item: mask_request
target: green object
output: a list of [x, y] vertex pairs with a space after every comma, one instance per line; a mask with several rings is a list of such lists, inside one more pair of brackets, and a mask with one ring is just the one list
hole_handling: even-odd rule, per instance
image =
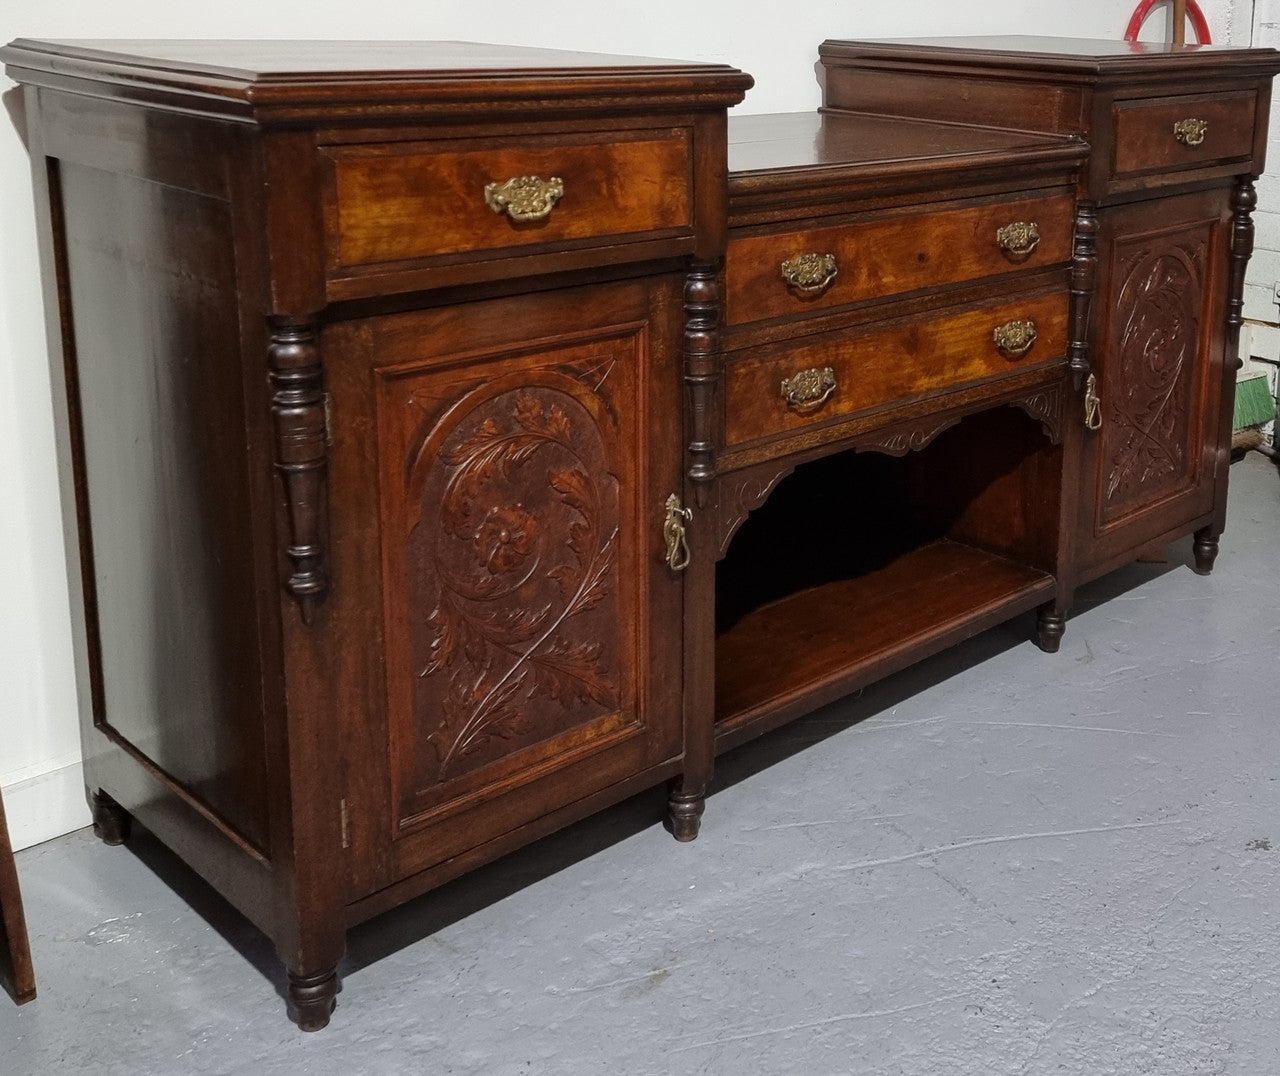
[[1234, 429], [1239, 430], [1263, 425], [1277, 417], [1276, 402], [1271, 393], [1266, 376], [1262, 375], [1245, 379], [1237, 382], [1234, 407]]

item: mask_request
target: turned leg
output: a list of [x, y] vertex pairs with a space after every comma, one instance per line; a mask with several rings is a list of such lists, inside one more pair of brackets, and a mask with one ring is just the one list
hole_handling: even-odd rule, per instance
[[1219, 549], [1219, 535], [1209, 526], [1195, 532], [1193, 547], [1195, 562], [1194, 570], [1197, 574], [1206, 575], [1211, 573]]
[[302, 1031], [317, 1031], [327, 1026], [334, 1008], [338, 985], [336, 965], [312, 974], [298, 974], [288, 969], [288, 1000], [292, 1016]]
[[687, 842], [695, 840], [699, 833], [701, 818], [704, 812], [706, 789], [705, 785], [687, 786], [683, 777], [673, 779], [669, 785], [668, 814], [668, 828], [677, 841]]
[[123, 844], [129, 836], [131, 824], [131, 816], [113, 799], [100, 789], [92, 793], [91, 802], [93, 829], [95, 835], [107, 845], [115, 846]]
[[1044, 653], [1058, 653], [1060, 641], [1065, 631], [1066, 619], [1065, 612], [1055, 603], [1050, 602], [1039, 607], [1037, 614], [1037, 644]]

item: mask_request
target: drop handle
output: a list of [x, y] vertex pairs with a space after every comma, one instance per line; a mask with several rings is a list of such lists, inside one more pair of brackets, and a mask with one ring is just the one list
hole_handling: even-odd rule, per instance
[[1084, 401], [1085, 405], [1085, 427], [1091, 431], [1097, 431], [1102, 427], [1101, 402], [1097, 392], [1097, 382], [1096, 375], [1090, 374], [1086, 381]]
[[994, 328], [993, 339], [996, 347], [1005, 357], [1018, 358], [1028, 353], [1037, 339], [1037, 331], [1034, 321], [1028, 319], [1011, 321]]
[[818, 294], [825, 290], [834, 280], [838, 274], [838, 267], [835, 255], [828, 253], [806, 253], [788, 259], [782, 262], [780, 267], [781, 275], [788, 286], [807, 294]]
[[686, 534], [686, 525], [692, 520], [692, 509], [683, 507], [677, 494], [673, 493], [666, 499], [663, 532], [666, 562], [671, 571], [679, 572], [688, 567], [691, 557]]
[[518, 176], [509, 179], [502, 183], [490, 182], [484, 188], [485, 204], [497, 214], [505, 213], [511, 220], [519, 222], [531, 222], [547, 218], [564, 193], [564, 182], [559, 176], [544, 180], [537, 176]]
[[822, 368], [809, 368], [781, 381], [781, 395], [788, 405], [803, 413], [816, 410], [836, 391], [837, 381], [834, 369], [830, 366]]
[[998, 228], [996, 234], [997, 245], [1001, 250], [1012, 258], [1019, 259], [1029, 256], [1036, 248], [1040, 241], [1040, 231], [1036, 222], [1016, 221]]
[[1173, 131], [1175, 139], [1180, 143], [1189, 147], [1195, 147], [1200, 145], [1204, 142], [1208, 126], [1208, 121], [1200, 118], [1188, 118], [1174, 122]]

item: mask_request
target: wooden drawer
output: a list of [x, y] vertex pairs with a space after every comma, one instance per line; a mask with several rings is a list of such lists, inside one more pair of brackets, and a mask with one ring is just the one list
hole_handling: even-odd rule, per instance
[[[896, 215], [839, 226], [731, 239], [725, 269], [726, 321], [731, 325], [791, 315], [1032, 268], [1041, 268], [1070, 260], [1074, 211], [1073, 194], [1064, 193], [945, 210]], [[814, 276], [834, 266], [835, 274], [828, 283], [790, 284], [784, 274], [805, 254], [825, 260]], [[1039, 237], [1034, 243], [1014, 230], [1000, 231], [1017, 224], [1034, 225]]]
[[[531, 253], [547, 245], [614, 243], [690, 231], [692, 220], [690, 131], [682, 128], [557, 136], [511, 137], [500, 142], [471, 140], [329, 146], [323, 150], [329, 160], [326, 196], [327, 260], [331, 274], [347, 268], [409, 262], [480, 252], [497, 257], [514, 252]], [[535, 177], [562, 190], [541, 205], [493, 207], [498, 187], [520, 177]]]
[[[835, 335], [815, 338], [805, 347], [771, 347], [726, 365], [726, 444], [732, 446], [818, 424], [909, 398], [938, 395], [990, 379], [995, 385], [1005, 374], [1063, 360], [1067, 348], [1068, 304], [1066, 292], [1053, 293], [961, 311], [936, 319], [898, 323], [859, 336]], [[1009, 356], [995, 346], [995, 328], [1026, 319], [1034, 323], [1037, 337], [1021, 356]], [[792, 393], [813, 397], [812, 402], [789, 403], [784, 394], [789, 380]]]
[[1257, 96], [1253, 90], [1152, 98], [1116, 102], [1113, 106], [1114, 136], [1111, 175], [1116, 180], [1168, 171], [1174, 180], [1185, 180], [1184, 171], [1249, 160], [1253, 153]]

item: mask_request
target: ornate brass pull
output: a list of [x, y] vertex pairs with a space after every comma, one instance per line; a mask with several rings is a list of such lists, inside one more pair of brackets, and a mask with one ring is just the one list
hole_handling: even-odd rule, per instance
[[1031, 254], [1041, 240], [1037, 223], [1019, 221], [1008, 224], [997, 229], [996, 237], [998, 245], [1002, 251], [1014, 258], [1022, 258]]
[[781, 383], [781, 395], [788, 404], [798, 410], [806, 412], [816, 410], [833, 394], [837, 387], [835, 372], [832, 367], [806, 369], [788, 378], [784, 378]]
[[802, 292], [810, 294], [820, 293], [828, 287], [839, 273], [834, 254], [807, 253], [790, 258], [782, 262], [780, 267], [782, 276], [788, 285]]
[[1186, 146], [1191, 147], [1199, 146], [1204, 141], [1207, 131], [1208, 121], [1203, 119], [1187, 118], [1174, 123], [1173, 132], [1177, 141]]
[[1014, 320], [999, 326], [993, 331], [993, 338], [996, 346], [1006, 357], [1015, 358], [1023, 356], [1030, 350], [1037, 338], [1037, 330], [1033, 320]]
[[685, 569], [690, 562], [691, 557], [686, 538], [686, 524], [692, 519], [692, 510], [682, 507], [679, 497], [673, 493], [667, 499], [665, 506], [666, 513], [663, 528], [666, 553], [666, 563], [670, 569], [677, 572]]
[[528, 222], [547, 218], [564, 192], [564, 182], [559, 176], [544, 180], [537, 176], [522, 176], [511, 178], [500, 184], [493, 181], [484, 187], [485, 203], [496, 213], [505, 212], [513, 221]]
[[1085, 389], [1085, 424], [1087, 429], [1095, 431], [1101, 428], [1102, 424], [1100, 401], [1097, 391], [1096, 375], [1090, 374], [1087, 379]]

